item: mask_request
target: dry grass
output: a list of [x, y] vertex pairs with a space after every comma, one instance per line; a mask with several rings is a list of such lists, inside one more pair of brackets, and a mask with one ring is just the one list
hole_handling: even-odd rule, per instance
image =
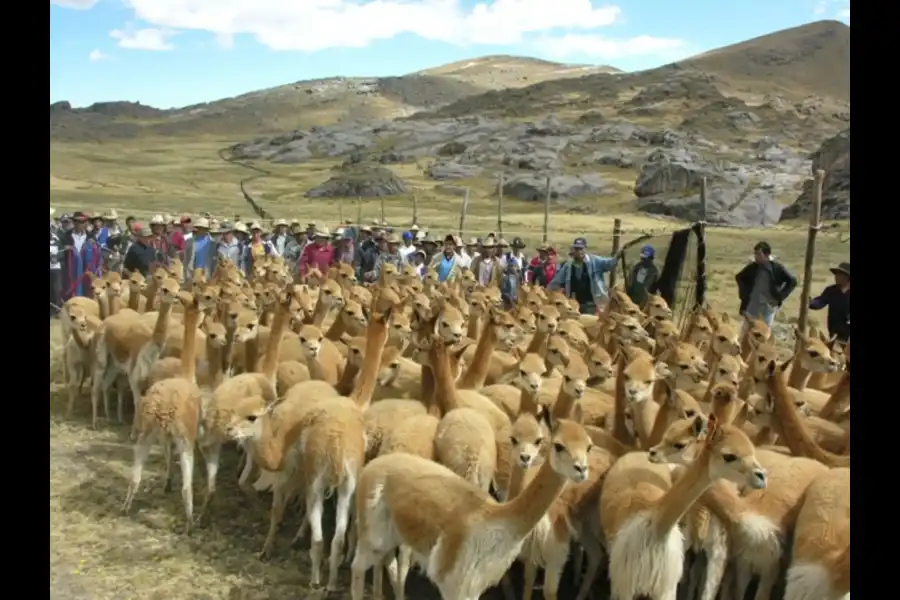
[[[64, 400], [57, 328], [51, 327], [50, 450], [51, 598], [237, 598], [316, 598], [318, 593], [307, 589], [307, 545], [298, 550], [285, 547], [298, 524], [294, 512], [289, 512], [274, 560], [266, 565], [254, 558], [263, 541], [267, 520], [267, 496], [248, 502], [236, 488], [235, 455], [227, 452], [219, 478], [221, 491], [214, 524], [187, 538], [178, 533], [182, 523], [180, 493], [163, 494], [161, 459], [157, 453], [151, 462], [132, 517], [119, 514], [129, 475], [131, 452], [124, 426], [105, 426], [96, 432], [89, 429], [89, 403], [86, 395], [78, 404], [73, 421], [63, 421]], [[246, 169], [221, 162], [215, 151], [228, 143], [213, 139], [178, 143], [147, 140], [122, 145], [106, 144], [54, 144], [51, 148], [51, 202], [57, 209], [98, 211], [110, 207], [145, 218], [157, 212], [212, 212], [218, 215], [251, 215], [238, 190], [239, 179], [248, 175]], [[710, 300], [719, 308], [734, 313], [737, 302], [732, 275], [746, 262], [754, 242], [766, 238], [777, 254], [795, 272], [801, 275], [806, 235], [803, 225], [762, 231], [718, 229], [710, 230]], [[274, 214], [335, 223], [340, 213], [338, 201], [303, 199], [302, 191], [328, 177], [333, 161], [288, 167], [271, 166], [278, 176], [252, 182], [250, 188]], [[682, 225], [627, 212], [629, 201], [624, 195], [595, 200], [592, 215], [552, 213], [550, 240], [563, 247], [576, 235], [584, 235], [600, 253], [610, 248], [613, 218], [621, 216], [628, 231], [626, 241], [646, 229], [672, 230]], [[438, 232], [456, 230], [461, 197], [436, 191], [434, 183], [424, 179], [415, 164], [391, 167], [420, 190], [419, 222]], [[507, 201], [504, 216], [506, 237], [520, 235], [532, 245], [541, 239], [543, 208], [537, 204]], [[496, 227], [496, 205], [489, 195], [489, 179], [469, 180], [472, 190], [467, 234], [482, 234]], [[838, 242], [834, 234], [820, 237], [813, 287], [816, 291], [829, 280], [828, 267], [848, 257], [849, 246]], [[411, 197], [385, 199], [387, 220], [400, 225], [411, 223]], [[799, 289], [787, 303], [779, 320], [798, 314]], [[378, 200], [364, 204], [364, 220], [380, 217]], [[410, 598], [436, 598], [422, 586]], [[199, 466], [196, 474], [198, 498], [205, 475]], [[345, 202], [345, 217], [356, 217], [352, 201]]]

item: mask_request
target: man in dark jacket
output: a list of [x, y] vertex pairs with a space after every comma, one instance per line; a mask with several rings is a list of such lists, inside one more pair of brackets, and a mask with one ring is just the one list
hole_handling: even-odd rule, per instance
[[632, 301], [639, 306], [644, 306], [659, 277], [659, 271], [654, 262], [655, 254], [655, 249], [650, 245], [646, 245], [641, 249], [640, 256], [640, 260], [633, 269], [629, 278], [627, 292]]
[[797, 285], [797, 278], [783, 265], [772, 258], [771, 246], [765, 240], [754, 245], [754, 260], [740, 271], [735, 277], [737, 284], [740, 303], [740, 313], [752, 318], [764, 321], [767, 325], [771, 326], [777, 311]]
[[151, 243], [151, 238], [154, 236], [150, 229], [136, 222], [132, 227], [132, 231], [137, 240], [130, 246], [124, 259], [123, 268], [130, 272], [139, 272], [147, 278], [150, 274], [151, 265], [162, 260], [161, 254]]
[[829, 335], [842, 343], [848, 343], [850, 336], [850, 263], [841, 263], [836, 267], [829, 270], [834, 274], [835, 284], [826, 287], [820, 295], [810, 300], [809, 309], [818, 310], [828, 307], [827, 322]]

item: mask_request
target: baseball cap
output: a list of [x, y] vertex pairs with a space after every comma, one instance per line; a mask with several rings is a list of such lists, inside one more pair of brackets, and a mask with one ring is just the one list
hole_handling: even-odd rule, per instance
[[585, 237], [579, 237], [575, 238], [571, 246], [572, 248], [579, 249], [583, 249], [587, 247], [587, 243]]
[[402, 237], [404, 241], [412, 241], [413, 237], [413, 235], [411, 232], [407, 231], [402, 234]]
[[650, 245], [646, 245], [641, 248], [640, 257], [643, 258], [651, 258], [655, 256], [655, 252], [654, 248]]

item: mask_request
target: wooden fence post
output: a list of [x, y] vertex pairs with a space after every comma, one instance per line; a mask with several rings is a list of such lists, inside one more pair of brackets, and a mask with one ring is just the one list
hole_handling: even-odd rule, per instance
[[544, 208], [543, 237], [542, 241], [546, 244], [548, 242], [549, 234], [549, 219], [550, 211], [551, 189], [551, 177], [546, 177], [546, 186]]
[[357, 207], [357, 220], [356, 229], [358, 233], [363, 225], [362, 220], [362, 205], [361, 196], [357, 196], [357, 201], [356, 199]]
[[503, 222], [504, 184], [504, 175], [502, 170], [499, 175], [497, 210], [497, 228], [499, 237], [503, 239]]
[[798, 329], [806, 335], [808, 320], [809, 300], [811, 289], [816, 246], [817, 233], [820, 227], [822, 196], [825, 173], [822, 169], [815, 172], [813, 204], [808, 234], [804, 268], [804, 275], [800, 300], [800, 309], [798, 321]]
[[[615, 218], [614, 223], [612, 247], [612, 257], [617, 257], [621, 246], [622, 222], [620, 218]], [[613, 268], [611, 272], [610, 271], [609, 284], [610, 288], [614, 287], [617, 279], [617, 269]]]
[[418, 191], [416, 188], [413, 195], [413, 209], [412, 224], [418, 226]]
[[385, 197], [381, 195], [380, 200], [380, 204], [381, 222], [382, 226], [386, 224], [385, 207]]
[[344, 212], [343, 208], [344, 204], [344, 200], [342, 196], [338, 198], [339, 202], [339, 206], [338, 204], [339, 212], [339, 226], [343, 228], [344, 222]]
[[459, 236], [462, 237], [464, 236], [468, 205], [469, 203], [469, 195], [470, 191], [468, 187], [465, 188], [465, 193], [461, 210], [459, 222]]
[[701, 178], [700, 203], [701, 219], [698, 230], [696, 233], [698, 246], [697, 266], [695, 294], [695, 304], [702, 307], [706, 307], [707, 277], [707, 254], [706, 250], [707, 230], [706, 224], [708, 215], [708, 203], [707, 177]]

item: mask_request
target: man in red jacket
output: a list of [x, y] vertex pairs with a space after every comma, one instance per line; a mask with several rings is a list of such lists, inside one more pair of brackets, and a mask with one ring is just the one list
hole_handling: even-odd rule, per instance
[[538, 285], [545, 288], [553, 278], [557, 269], [555, 250], [547, 244], [540, 244], [537, 249], [538, 253], [530, 262], [526, 270], [526, 281]]
[[319, 270], [322, 274], [327, 274], [329, 268], [335, 259], [335, 248], [330, 244], [331, 234], [327, 227], [317, 228], [314, 234], [313, 242], [306, 245], [301, 254], [298, 264], [298, 270], [301, 277], [304, 277], [309, 269], [313, 267]]

